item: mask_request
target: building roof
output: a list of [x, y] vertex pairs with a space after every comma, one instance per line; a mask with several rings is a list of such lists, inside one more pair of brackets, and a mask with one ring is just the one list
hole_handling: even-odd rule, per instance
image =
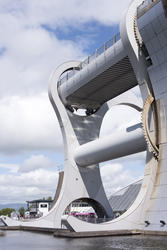
[[54, 201], [52, 200], [38, 199], [37, 200], [27, 201], [25, 202], [30, 203], [38, 203], [42, 202], [51, 203]]
[[110, 196], [109, 201], [110, 204], [114, 212], [122, 212], [127, 210], [132, 204], [136, 198], [140, 190], [142, 182], [143, 179], [141, 179], [116, 192]]

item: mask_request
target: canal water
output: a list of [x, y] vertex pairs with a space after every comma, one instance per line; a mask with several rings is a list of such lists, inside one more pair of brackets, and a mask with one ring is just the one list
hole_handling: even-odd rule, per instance
[[157, 236], [158, 237], [148, 236], [141, 236], [109, 237], [85, 238], [78, 239], [56, 238], [50, 234], [38, 233], [22, 231], [5, 231], [5, 235], [0, 238], [0, 250], [108, 250], [108, 249], [112, 250], [116, 249], [123, 250], [136, 250], [167, 250], [167, 237]]

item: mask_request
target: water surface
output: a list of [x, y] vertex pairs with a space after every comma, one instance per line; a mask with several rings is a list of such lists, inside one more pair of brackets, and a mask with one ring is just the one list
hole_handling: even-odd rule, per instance
[[109, 237], [85, 238], [78, 239], [56, 238], [51, 235], [53, 234], [36, 233], [32, 232], [20, 231], [5, 231], [5, 236], [0, 237], [0, 250], [79, 250], [106, 250], [110, 249], [111, 250], [115, 249], [124, 250], [136, 250], [134, 249], [141, 250], [167, 250], [167, 237], [163, 236], [131, 236], [119, 237], [121, 236], [113, 237], [109, 236]]

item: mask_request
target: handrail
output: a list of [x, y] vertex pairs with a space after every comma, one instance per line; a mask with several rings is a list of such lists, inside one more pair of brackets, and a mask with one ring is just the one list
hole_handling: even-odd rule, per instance
[[159, 0], [145, 0], [138, 6], [137, 11], [137, 16], [138, 18], [145, 14], [146, 12], [159, 2], [161, 1]]
[[58, 83], [58, 86], [62, 85], [65, 82], [75, 75], [75, 74], [81, 70], [86, 66], [96, 59], [97, 57], [103, 53], [112, 46], [118, 41], [120, 40], [120, 33], [119, 33], [115, 35], [114, 36], [114, 37], [108, 41], [103, 44], [103, 46], [102, 46], [98, 49], [96, 49], [96, 50], [92, 55], [88, 56], [85, 60], [81, 62], [78, 68], [80, 69], [78, 70], [74, 69], [70, 71], [69, 71], [61, 78], [60, 79]]
[[[71, 78], [77, 73], [81, 70], [86, 66], [96, 59], [97, 57], [103, 53], [109, 48], [115, 44], [116, 42], [120, 40], [120, 33], [119, 33], [115, 35], [114, 36], [114, 37], [108, 41], [103, 44], [100, 48], [96, 49], [96, 50], [93, 54], [88, 56], [85, 60], [81, 62], [78, 68], [78, 70], [76, 69], [74, 69], [65, 73], [62, 77], [62, 78], [59, 79], [58, 86], [62, 85], [65, 82]], [[138, 18], [148, 11], [151, 8], [161, 0], [145, 0], [138, 6], [137, 11], [137, 16]]]

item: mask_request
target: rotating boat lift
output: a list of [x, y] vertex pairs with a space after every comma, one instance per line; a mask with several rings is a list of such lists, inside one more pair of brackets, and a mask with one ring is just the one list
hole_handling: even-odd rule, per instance
[[[64, 174], [61, 173], [53, 206], [47, 215], [37, 219], [24, 222], [12, 220], [5, 216], [1, 218], [6, 225], [10, 226], [19, 225], [29, 227], [52, 228], [61, 228], [61, 219], [64, 211], [71, 202], [78, 199], [86, 200], [94, 209], [98, 217], [106, 217], [111, 219], [107, 222], [96, 224], [86, 222], [69, 215], [65, 220], [67, 226], [72, 230], [78, 232], [91, 231], [124, 230], [145, 229], [153, 231], [167, 231], [166, 223], [167, 219], [167, 137], [166, 123], [167, 103], [167, 35], [166, 1], [157, 0], [134, 0], [129, 6], [120, 23], [120, 36], [115, 36], [111, 42], [105, 44], [102, 53], [98, 50], [84, 62], [72, 61], [60, 65], [52, 75], [49, 82], [49, 97], [57, 116], [62, 131], [65, 153], [65, 165]], [[145, 151], [147, 149], [146, 164], [142, 186], [140, 191], [132, 206], [122, 215], [114, 220], [113, 212], [106, 197], [102, 183], [98, 164], [103, 161], [110, 160], [135, 153]], [[99, 138], [100, 129], [104, 116], [110, 107], [117, 104], [126, 105], [131, 107], [142, 113], [142, 120], [140, 124], [135, 124], [119, 134], [105, 138]], [[139, 86], [144, 104], [142, 108], [130, 103], [127, 99], [126, 91], [138, 85]], [[85, 115], [81, 116], [76, 114], [77, 109], [85, 109]], [[123, 99], [119, 99], [119, 94], [123, 94]]]

